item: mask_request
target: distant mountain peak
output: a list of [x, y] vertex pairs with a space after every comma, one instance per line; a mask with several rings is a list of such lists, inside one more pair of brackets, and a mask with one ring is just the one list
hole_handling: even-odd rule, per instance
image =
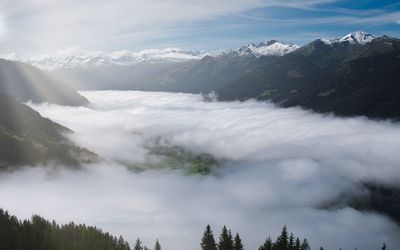
[[291, 52], [299, 48], [300, 46], [290, 43], [288, 44], [280, 42], [276, 40], [269, 40], [271, 41], [262, 42], [258, 44], [252, 44], [246, 45], [241, 47], [236, 50], [232, 50], [228, 53], [240, 55], [244, 55], [267, 56], [282, 56]]
[[374, 35], [367, 33], [363, 31], [354, 31], [356, 32], [352, 32], [340, 38], [337, 38], [332, 40], [320, 39], [322, 41], [327, 44], [331, 44], [329, 45], [340, 43], [344, 43], [355, 44], [364, 45], [369, 43], [376, 38]]
[[201, 59], [205, 54], [199, 51], [193, 51], [177, 48], [155, 49], [148, 49], [138, 52], [133, 52], [126, 50], [116, 51], [109, 53], [98, 51], [86, 51], [77, 47], [73, 47], [63, 51], [58, 52], [54, 55], [51, 56], [47, 55], [41, 55], [26, 59], [20, 57], [14, 53], [5, 55], [2, 57], [12, 60], [24, 61], [38, 68], [47, 70], [64, 69], [79, 67], [110, 65], [133, 65], [139, 63], [147, 63], [173, 61], [184, 61]]

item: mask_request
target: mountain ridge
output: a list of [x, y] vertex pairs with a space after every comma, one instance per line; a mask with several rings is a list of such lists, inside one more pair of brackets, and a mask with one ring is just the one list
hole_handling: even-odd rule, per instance
[[[292, 43], [286, 43], [274, 40], [267, 40], [254, 44], [254, 43], [241, 46], [235, 49], [230, 49], [220, 52], [208, 52], [193, 50], [188, 50], [177, 48], [151, 49], [146, 49], [138, 52], [134, 52], [127, 50], [113, 51], [108, 53], [101, 51], [89, 51], [83, 50], [78, 47], [74, 47], [58, 52], [54, 55], [40, 55], [29, 58], [25, 58], [14, 52], [0, 56], [6, 59], [25, 62], [41, 69], [50, 71], [58, 69], [69, 69], [79, 67], [92, 67], [108, 65], [115, 65], [128, 66], [140, 63], [171, 62], [181, 62], [193, 60], [200, 60], [206, 56], [232, 55], [239, 56], [253, 55], [254, 56], [282, 56], [292, 52], [303, 46]], [[318, 39], [329, 45], [346, 42], [353, 44], [355, 43], [365, 45], [377, 37], [363, 31], [354, 31], [342, 37], [329, 40], [327, 39]]]
[[342, 37], [328, 41], [317, 39], [284, 55], [270, 56], [256, 55], [250, 49], [267, 47], [279, 43], [275, 40], [241, 48], [244, 53], [220, 53], [213, 56], [207, 55], [197, 60], [186, 60], [177, 62], [165, 61], [157, 63], [140, 63], [128, 66], [111, 65], [83, 68], [59, 69], [49, 73], [56, 78], [61, 79], [78, 89], [91, 90], [133, 90], [179, 92], [203, 94], [215, 92], [221, 101], [244, 100], [251, 98], [270, 101], [285, 107], [300, 106], [317, 112], [328, 113], [344, 116], [363, 115], [373, 118], [400, 119], [397, 97], [400, 100], [398, 81], [400, 77], [396, 72], [400, 72], [399, 39], [386, 36], [376, 37], [365, 32], [352, 32]]

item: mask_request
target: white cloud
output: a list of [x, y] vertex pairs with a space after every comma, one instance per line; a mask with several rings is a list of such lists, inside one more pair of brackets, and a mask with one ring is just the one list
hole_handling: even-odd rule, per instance
[[[92, 102], [91, 106], [75, 108], [44, 104], [32, 106], [41, 113], [74, 130], [73, 140], [104, 157], [105, 162], [86, 167], [86, 171], [71, 171], [63, 169], [56, 171], [45, 171], [39, 168], [30, 169], [1, 176], [0, 185], [0, 202], [3, 207], [23, 218], [35, 213], [64, 222], [71, 220], [99, 226], [116, 234], [121, 234], [131, 241], [140, 235], [149, 246], [155, 237], [159, 237], [165, 250], [198, 249], [202, 230], [207, 223], [211, 223], [217, 236], [222, 225], [226, 224], [242, 234], [248, 248], [256, 249], [268, 234], [276, 235], [284, 223], [299, 236], [309, 238], [314, 248], [324, 245], [328, 249], [378, 249], [383, 241], [393, 248], [399, 247], [400, 232], [398, 227], [388, 219], [380, 215], [359, 212], [349, 208], [329, 211], [316, 209], [321, 203], [330, 201], [344, 192], [361, 192], [357, 183], [370, 180], [397, 186], [400, 180], [400, 156], [397, 152], [400, 145], [400, 128], [398, 124], [371, 121], [363, 118], [343, 119], [313, 114], [296, 108], [279, 109], [270, 104], [254, 102], [204, 103], [198, 95], [149, 92], [130, 92], [106, 91], [102, 92], [82, 92]], [[117, 161], [132, 164], [145, 162], [152, 158], [145, 145], [156, 138], [162, 145], [179, 146], [196, 153], [209, 153], [219, 159], [224, 159], [219, 176], [186, 176], [178, 171], [148, 171], [141, 173], [130, 172]]]
[[3, 0], [0, 5], [6, 19], [8, 33], [7, 38], [2, 45], [2, 53], [8, 53], [14, 51], [21, 52], [22, 47], [30, 53], [33, 51], [45, 53], [52, 52], [74, 46], [78, 46], [88, 49], [103, 50], [111, 47], [120, 49], [128, 47], [132, 47], [145, 40], [153, 40], [171, 33], [170, 27], [185, 27], [194, 21], [205, 20], [246, 11], [264, 6], [279, 5], [298, 7], [311, 6], [329, 1], [318, 1], [308, 0], [300, 2], [292, 1], [258, 0], [178, 0], [157, 0], [153, 1], [137, 0], [98, 1], [92, 0], [83, 1], [73, 0], [25, 0], [21, 1]]
[[267, 18], [248, 15], [238, 15], [241, 17], [249, 19], [254, 20], [283, 25], [291, 26], [323, 24], [360, 25], [374, 25], [391, 24], [395, 22], [400, 16], [400, 12], [385, 13], [377, 12], [373, 12], [369, 13], [366, 11], [367, 14], [363, 15], [358, 14], [348, 15], [339, 15], [323, 17], [319, 17], [311, 18], [307, 17], [303, 18], [293, 18], [287, 19], [271, 18]]

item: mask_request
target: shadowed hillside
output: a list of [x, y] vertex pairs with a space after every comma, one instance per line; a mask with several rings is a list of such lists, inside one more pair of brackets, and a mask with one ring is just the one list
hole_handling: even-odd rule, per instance
[[81, 161], [89, 162], [96, 158], [94, 154], [83, 148], [78, 147], [64, 136], [64, 134], [72, 132], [68, 129], [41, 116], [40, 114], [29, 107], [14, 100], [10, 97], [4, 95], [0, 97], [0, 168], [4, 169], [16, 165], [31, 165], [57, 163], [72, 166], [79, 166]]

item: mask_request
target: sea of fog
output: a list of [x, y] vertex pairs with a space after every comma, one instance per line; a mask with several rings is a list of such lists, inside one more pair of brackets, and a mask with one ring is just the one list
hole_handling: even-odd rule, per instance
[[[400, 124], [372, 121], [365, 118], [344, 119], [316, 114], [296, 108], [280, 109], [271, 104], [253, 101], [239, 102], [205, 102], [200, 95], [154, 92], [124, 91], [92, 91], [80, 93], [92, 102], [88, 107], [69, 107], [45, 104], [38, 105], [30, 104], [35, 110], [74, 131], [70, 138], [78, 144], [98, 154], [102, 159], [99, 163], [87, 165], [81, 170], [71, 170], [61, 167], [53, 169], [37, 167], [0, 175], [0, 205], [21, 218], [28, 218], [34, 213], [63, 223], [71, 221], [97, 226], [116, 235], [121, 235], [132, 243], [138, 236], [151, 248], [158, 237], [164, 250], [198, 250], [203, 230], [209, 222], [217, 239], [224, 224], [242, 235], [246, 249], [258, 249], [268, 235], [276, 237], [283, 225], [298, 236], [308, 238], [313, 248], [317, 249], [322, 245], [327, 249], [348, 249], [377, 250], [385, 243], [392, 249], [400, 249], [400, 230], [396, 224], [383, 215], [358, 211], [348, 207], [326, 210], [318, 208], [345, 193], [364, 194], [360, 182], [373, 182], [391, 185], [400, 184]], [[140, 172], [130, 170], [126, 167], [156, 161], [158, 157], [148, 147], [155, 144], [165, 147], [178, 147], [194, 154], [210, 154], [221, 163], [218, 173], [211, 175], [188, 175], [178, 170], [151, 170]]]

